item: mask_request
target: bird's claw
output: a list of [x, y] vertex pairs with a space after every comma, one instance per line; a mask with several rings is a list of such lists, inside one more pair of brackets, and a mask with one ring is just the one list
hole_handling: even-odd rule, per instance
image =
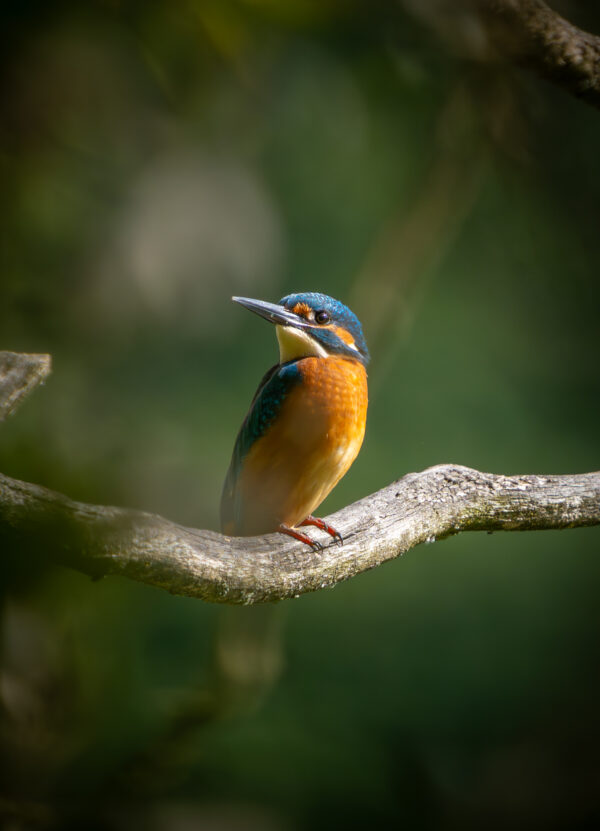
[[344, 540], [340, 532], [322, 519], [310, 515], [299, 525], [303, 526], [308, 525], [314, 526], [328, 533], [339, 545], [343, 545]]
[[[281, 524], [278, 528], [279, 532], [287, 535], [311, 547], [313, 551], [323, 551], [324, 545], [318, 541], [313, 539], [296, 528]], [[328, 533], [339, 545], [343, 545], [344, 540], [340, 532], [320, 518], [310, 515], [302, 522], [298, 526], [314, 526]]]
[[312, 551], [323, 551], [323, 545], [318, 541], [313, 539], [306, 534], [296, 529], [281, 523], [278, 528], [278, 532], [285, 534], [311, 547]]

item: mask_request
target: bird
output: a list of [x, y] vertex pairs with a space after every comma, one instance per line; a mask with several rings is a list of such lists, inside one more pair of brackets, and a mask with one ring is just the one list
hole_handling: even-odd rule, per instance
[[258, 387], [236, 439], [221, 498], [221, 530], [227, 536], [254, 536], [279, 531], [319, 551], [324, 547], [316, 540], [299, 529], [305, 526], [317, 526], [343, 545], [342, 537], [338, 530], [312, 514], [348, 470], [359, 453], [364, 438], [368, 402], [367, 373], [369, 354], [361, 324], [355, 314], [340, 301], [319, 292], [287, 294], [278, 304], [244, 297], [232, 297], [233, 301], [274, 324], [279, 348], [279, 361], [267, 371]]

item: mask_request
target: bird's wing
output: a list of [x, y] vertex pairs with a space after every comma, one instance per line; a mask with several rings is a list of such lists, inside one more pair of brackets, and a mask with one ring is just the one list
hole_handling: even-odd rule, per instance
[[265, 433], [277, 415], [289, 391], [300, 381], [301, 375], [295, 361], [291, 361], [284, 364], [277, 364], [267, 371], [260, 383], [236, 439], [231, 461], [224, 484], [221, 500], [221, 530], [226, 533], [234, 533], [240, 521], [240, 507], [236, 499], [236, 483], [245, 457], [254, 443]]

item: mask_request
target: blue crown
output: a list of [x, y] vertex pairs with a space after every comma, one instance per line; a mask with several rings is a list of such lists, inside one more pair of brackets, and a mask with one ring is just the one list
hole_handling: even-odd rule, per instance
[[350, 333], [358, 350], [358, 354], [340, 339], [332, 330], [327, 328], [311, 327], [311, 335], [319, 340], [328, 351], [336, 352], [360, 359], [364, 364], [368, 363], [370, 357], [360, 322], [356, 316], [349, 308], [339, 301], [327, 295], [316, 292], [307, 292], [287, 295], [280, 300], [280, 305], [291, 311], [298, 304], [306, 304], [316, 313], [321, 311], [327, 312], [331, 323], [344, 329]]

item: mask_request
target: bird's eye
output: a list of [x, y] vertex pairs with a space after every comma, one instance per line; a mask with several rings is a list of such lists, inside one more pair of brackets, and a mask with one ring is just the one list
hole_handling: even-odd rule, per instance
[[320, 310], [315, 313], [315, 321], [320, 324], [324, 324], [329, 322], [330, 318], [328, 313], [324, 310]]

